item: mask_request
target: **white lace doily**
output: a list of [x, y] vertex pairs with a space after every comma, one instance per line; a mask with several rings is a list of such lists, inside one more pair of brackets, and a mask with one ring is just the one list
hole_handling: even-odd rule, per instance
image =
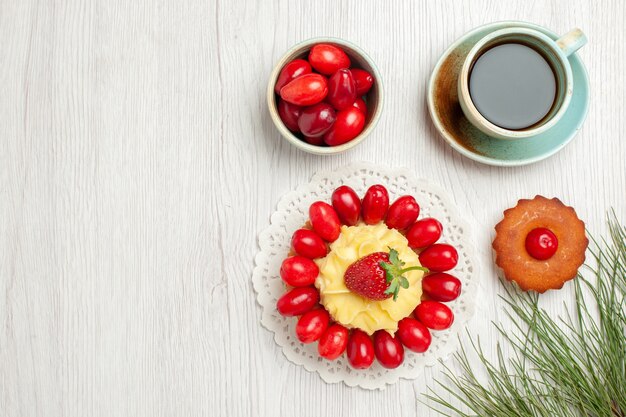
[[[478, 258], [475, 253], [469, 225], [461, 215], [446, 192], [439, 187], [427, 181], [415, 178], [408, 169], [393, 169], [361, 163], [347, 166], [332, 172], [320, 172], [314, 175], [310, 182], [283, 196], [271, 218], [270, 226], [258, 235], [260, 250], [255, 259], [255, 266], [252, 279], [258, 302], [262, 309], [262, 325], [274, 333], [274, 339], [289, 360], [319, 374], [328, 383], [343, 382], [350, 386], [359, 386], [366, 389], [382, 389], [388, 384], [396, 383], [399, 378], [414, 379], [428, 366], [436, 364], [437, 360], [446, 358], [457, 349], [458, 341], [457, 335], [473, 315], [479, 277]], [[355, 370], [350, 367], [344, 354], [335, 361], [329, 361], [318, 356], [317, 343], [302, 344], [295, 335], [296, 317], [285, 318], [276, 311], [276, 303], [286, 288], [279, 275], [279, 270], [290, 249], [291, 235], [308, 220], [308, 210], [311, 203], [318, 200], [329, 202], [334, 189], [341, 185], [349, 185], [362, 197], [369, 186], [379, 183], [383, 184], [389, 191], [391, 201], [402, 195], [414, 195], [420, 206], [420, 218], [436, 217], [443, 225], [443, 235], [440, 241], [452, 244], [459, 252], [459, 264], [450, 272], [462, 281], [462, 292], [459, 298], [448, 304], [455, 316], [453, 327], [444, 331], [432, 331], [432, 343], [427, 352], [420, 354], [405, 349], [405, 359], [401, 366], [392, 370], [385, 369], [376, 361], [368, 370]]]

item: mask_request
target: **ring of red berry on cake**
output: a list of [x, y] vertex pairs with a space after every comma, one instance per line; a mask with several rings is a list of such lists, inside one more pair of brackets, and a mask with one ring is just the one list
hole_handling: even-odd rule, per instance
[[[427, 351], [432, 340], [430, 332], [448, 329], [453, 324], [454, 314], [445, 303], [455, 300], [461, 294], [461, 280], [447, 272], [457, 265], [458, 253], [450, 244], [439, 243], [443, 230], [441, 223], [433, 218], [419, 218], [420, 207], [414, 197], [406, 195], [397, 198], [391, 205], [388, 192], [384, 186], [378, 184], [370, 187], [361, 200], [353, 189], [345, 185], [334, 190], [330, 202], [317, 201], [309, 207], [309, 222], [292, 235], [290, 256], [281, 263], [280, 275], [286, 286], [286, 291], [277, 301], [277, 310], [282, 316], [297, 317], [296, 336], [303, 343], [318, 343], [318, 355], [329, 360], [334, 360], [346, 354], [349, 364], [356, 369], [368, 369], [376, 359], [384, 368], [395, 368], [403, 364], [405, 348], [418, 353]], [[314, 283], [320, 272], [315, 260], [328, 254], [330, 244], [340, 236], [342, 225], [355, 226], [361, 221], [367, 225], [385, 224], [389, 229], [395, 229], [405, 236], [411, 249], [418, 255], [421, 266], [405, 268], [396, 251], [390, 248], [389, 252], [375, 252], [362, 257], [348, 267], [344, 275], [344, 284], [352, 292], [372, 301], [391, 299], [395, 300], [399, 292], [408, 287], [408, 280], [403, 276], [408, 270], [419, 269], [427, 271], [422, 280], [422, 300], [412, 313], [398, 322], [398, 329], [393, 335], [385, 330], [378, 330], [371, 336], [357, 328], [349, 329], [336, 322], [320, 302], [320, 294]]]

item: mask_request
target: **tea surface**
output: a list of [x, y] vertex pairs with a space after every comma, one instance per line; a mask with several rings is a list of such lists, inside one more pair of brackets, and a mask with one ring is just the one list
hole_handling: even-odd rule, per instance
[[503, 128], [514, 130], [527, 128], [542, 120], [552, 108], [556, 94], [556, 81], [552, 68], [542, 55], [530, 47], [516, 43], [509, 43], [496, 46], [483, 53], [476, 61], [470, 74], [469, 83], [470, 95], [475, 106], [482, 115], [492, 123]]

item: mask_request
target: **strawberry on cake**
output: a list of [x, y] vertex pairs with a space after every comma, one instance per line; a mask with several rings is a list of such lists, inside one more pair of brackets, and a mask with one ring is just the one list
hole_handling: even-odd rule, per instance
[[[334, 320], [348, 328], [358, 328], [372, 336], [376, 330], [385, 330], [393, 334], [397, 329], [399, 321], [410, 315], [420, 302], [422, 293], [421, 282], [424, 273], [417, 254], [408, 246], [408, 241], [397, 229], [390, 229], [383, 223], [372, 225], [342, 226], [339, 238], [330, 245], [330, 252], [323, 258], [316, 260], [320, 272], [314, 284], [319, 289], [321, 304], [326, 308]], [[388, 284], [386, 275], [390, 272], [395, 273]]]

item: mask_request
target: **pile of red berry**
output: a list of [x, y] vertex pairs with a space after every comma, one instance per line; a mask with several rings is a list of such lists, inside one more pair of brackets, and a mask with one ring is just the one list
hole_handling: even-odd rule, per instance
[[357, 137], [364, 128], [367, 115], [365, 96], [371, 88], [374, 82], [372, 75], [363, 69], [351, 68], [351, 61], [347, 54], [339, 47], [329, 44], [316, 44], [310, 50], [308, 60], [296, 59], [288, 63], [282, 68], [275, 85], [275, 92], [278, 96], [278, 113], [285, 126], [291, 131], [301, 136], [301, 139], [312, 145], [321, 146], [339, 146]]
[[[346, 352], [350, 366], [359, 369], [369, 368], [376, 357], [383, 367], [397, 368], [404, 361], [404, 347], [419, 353], [425, 352], [430, 346], [431, 338], [430, 330], [444, 330], [452, 325], [455, 316], [445, 303], [457, 298], [461, 291], [461, 283], [459, 279], [445, 272], [455, 267], [458, 261], [457, 251], [451, 245], [436, 243], [442, 235], [442, 224], [434, 218], [418, 219], [420, 208], [413, 196], [401, 196], [390, 206], [388, 192], [382, 184], [369, 187], [362, 201], [353, 189], [347, 186], [340, 186], [332, 194], [331, 205], [321, 201], [313, 203], [309, 210], [311, 228], [298, 229], [293, 235], [291, 243], [294, 255], [285, 259], [281, 265], [280, 276], [290, 288], [277, 302], [277, 311], [284, 316], [299, 316], [295, 333], [302, 343], [318, 342], [318, 353], [324, 358], [334, 360]], [[318, 265], [312, 260], [327, 256], [328, 244], [339, 238], [341, 225], [355, 226], [361, 220], [370, 226], [384, 221], [388, 227], [396, 229], [405, 235], [411, 248], [418, 253], [421, 265], [429, 271], [422, 281], [423, 298], [412, 314], [399, 322], [398, 330], [394, 336], [383, 330], [377, 332], [371, 337], [359, 329], [349, 330], [338, 323], [334, 323], [328, 312], [319, 304], [320, 294], [313, 284], [319, 274]], [[352, 291], [372, 300], [391, 298], [393, 291], [387, 291], [393, 284], [386, 281], [380, 260], [392, 261], [388, 268], [401, 268], [402, 263], [390, 253], [379, 252], [363, 257], [349, 267], [344, 277], [346, 284]], [[358, 280], [368, 280], [367, 285], [359, 286]]]

